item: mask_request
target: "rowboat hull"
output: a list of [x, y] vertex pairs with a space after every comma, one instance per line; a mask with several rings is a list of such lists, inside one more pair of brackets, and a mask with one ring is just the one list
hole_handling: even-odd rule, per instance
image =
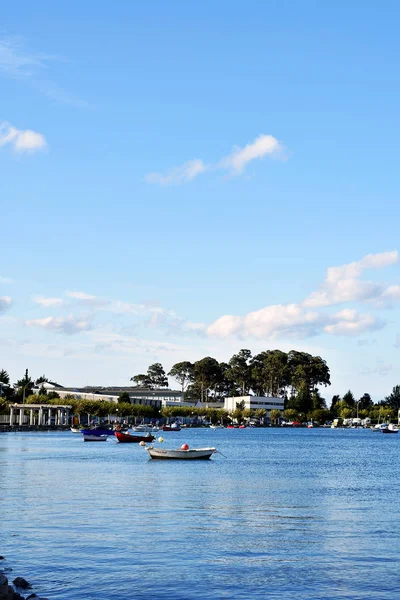
[[175, 427], [164, 425], [162, 428], [163, 431], [166, 432], [175, 431], [179, 431], [182, 429], [179, 427]]
[[126, 434], [116, 431], [115, 434], [119, 443], [138, 443], [142, 441], [147, 442], [152, 442], [155, 438], [154, 436], [150, 435], [136, 435]]
[[209, 459], [216, 450], [215, 448], [206, 448], [183, 450], [179, 449], [175, 450], [165, 449], [150, 447], [146, 447], [147, 451], [152, 459], [166, 459], [189, 460], [205, 460]]
[[82, 433], [82, 430], [78, 428], [71, 427], [70, 429], [72, 433]]
[[95, 435], [83, 434], [84, 443], [85, 442], [103, 442], [107, 441], [107, 436], [105, 435]]

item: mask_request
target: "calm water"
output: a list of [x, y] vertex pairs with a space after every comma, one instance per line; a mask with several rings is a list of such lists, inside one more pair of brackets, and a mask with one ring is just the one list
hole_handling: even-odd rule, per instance
[[215, 445], [227, 458], [217, 455], [207, 462], [152, 461], [140, 446], [116, 444], [111, 438], [104, 444], [84, 444], [80, 436], [69, 433], [0, 433], [0, 553], [6, 556], [15, 573], [27, 577], [41, 594], [58, 600], [103, 599], [251, 599], [391, 599], [399, 597], [400, 572], [399, 489], [400, 435], [387, 436], [362, 430], [323, 430], [254, 429], [250, 430], [192, 430], [164, 434], [164, 447], [177, 447], [186, 441], [191, 446]]

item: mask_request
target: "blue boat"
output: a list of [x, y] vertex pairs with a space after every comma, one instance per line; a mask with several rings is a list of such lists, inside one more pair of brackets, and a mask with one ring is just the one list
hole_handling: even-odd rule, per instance
[[80, 432], [85, 435], [97, 435], [95, 436], [108, 435], [113, 436], [115, 432], [111, 429], [103, 428], [95, 428], [93, 429], [82, 429]]

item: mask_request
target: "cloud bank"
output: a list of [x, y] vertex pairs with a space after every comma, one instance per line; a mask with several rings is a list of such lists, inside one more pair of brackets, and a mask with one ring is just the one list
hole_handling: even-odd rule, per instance
[[319, 310], [320, 308], [333, 306], [340, 303], [365, 302], [380, 308], [390, 306], [391, 302], [400, 299], [400, 286], [395, 285], [389, 286], [368, 281], [363, 281], [359, 278], [366, 269], [378, 269], [398, 263], [398, 251], [367, 255], [360, 260], [337, 267], [328, 268], [325, 280], [318, 290], [314, 292], [301, 303], [268, 306], [259, 310], [250, 312], [244, 316], [224, 315], [215, 320], [206, 330], [209, 336], [223, 338], [233, 336], [244, 337], [248, 336], [268, 340], [286, 337], [295, 338], [307, 338], [324, 333], [332, 335], [350, 336], [384, 327], [385, 321], [371, 314], [362, 314], [352, 307], [333, 313]]
[[66, 317], [47, 317], [39, 319], [28, 320], [24, 323], [29, 327], [37, 327], [48, 330], [69, 335], [92, 329], [92, 325], [87, 320], [74, 317], [72, 314]]

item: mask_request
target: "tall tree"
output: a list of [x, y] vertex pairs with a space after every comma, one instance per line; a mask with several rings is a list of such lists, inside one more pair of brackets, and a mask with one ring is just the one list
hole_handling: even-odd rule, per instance
[[0, 382], [9, 385], [10, 383], [10, 379], [9, 375], [7, 371], [3, 369], [1, 369], [0, 372]]
[[369, 393], [364, 393], [362, 397], [358, 400], [358, 407], [360, 411], [363, 410], [367, 410], [373, 406], [373, 402]]
[[226, 376], [235, 386], [240, 387], [243, 397], [249, 391], [251, 384], [251, 368], [250, 364], [251, 356], [251, 351], [247, 349], [241, 349], [238, 354], [233, 355], [229, 363], [229, 367]]
[[168, 387], [168, 380], [164, 369], [161, 363], [155, 363], [150, 365], [147, 372], [147, 375], [150, 381], [152, 389], [159, 388]]
[[118, 404], [123, 403], [131, 403], [129, 393], [125, 391], [120, 394], [118, 398]]
[[130, 378], [130, 381], [132, 381], [137, 385], [135, 386], [147, 388], [151, 387], [151, 382], [147, 374], [139, 374]]
[[277, 397], [283, 395], [289, 382], [288, 355], [280, 350], [268, 350], [260, 353], [253, 358], [251, 362], [251, 370], [252, 380], [251, 387], [256, 394], [261, 396], [268, 395]]
[[181, 387], [181, 391], [184, 392], [187, 388], [190, 383], [194, 380], [194, 365], [188, 361], [185, 361], [174, 364], [168, 375], [178, 382]]
[[194, 363], [194, 376], [195, 382], [199, 385], [201, 393], [201, 401], [207, 401], [209, 390], [214, 389], [218, 384], [221, 373], [220, 366], [217, 360], [211, 357], [206, 357]]
[[43, 375], [36, 379], [35, 381], [35, 385], [40, 385], [38, 384], [44, 383], [49, 381], [47, 377], [43, 374]]
[[392, 388], [392, 391], [390, 395], [385, 398], [385, 405], [389, 407], [398, 411], [400, 408], [400, 385], [397, 385]]
[[21, 396], [23, 401], [24, 401], [25, 397], [29, 396], [32, 392], [33, 386], [33, 382], [30, 376], [29, 375], [28, 369], [26, 369], [25, 374], [23, 378], [17, 381], [17, 385], [19, 389], [18, 392], [18, 396]]
[[352, 408], [355, 406], [355, 399], [353, 394], [350, 389], [346, 392], [347, 393], [343, 395], [342, 402], [349, 407]]

